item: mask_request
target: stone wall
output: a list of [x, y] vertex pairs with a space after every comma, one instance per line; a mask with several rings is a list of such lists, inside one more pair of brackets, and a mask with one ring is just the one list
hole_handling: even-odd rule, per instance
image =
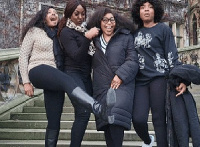
[[18, 0], [0, 0], [0, 45], [0, 49], [11, 48], [19, 47], [21, 43], [20, 39], [22, 30], [23, 28], [32, 17], [39, 10], [42, 4], [49, 5], [57, 6], [59, 8], [64, 8], [66, 3], [66, 0]]
[[19, 46], [19, 42], [20, 18], [20, 0], [0, 0], [0, 49], [3, 48], [8, 48], [15, 47]]

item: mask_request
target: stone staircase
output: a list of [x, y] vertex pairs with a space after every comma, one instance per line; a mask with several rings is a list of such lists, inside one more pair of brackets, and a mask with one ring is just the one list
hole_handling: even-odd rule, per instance
[[[33, 100], [33, 105], [24, 106], [22, 112], [15, 112], [11, 113], [9, 120], [0, 121], [0, 147], [44, 147], [44, 143], [45, 129], [47, 124], [45, 111], [44, 106], [43, 97], [41, 96]], [[65, 147], [69, 146], [70, 140], [70, 130], [74, 119], [73, 108], [68, 98], [66, 97], [65, 105], [64, 105], [62, 118], [61, 125], [61, 130], [59, 136], [58, 147]], [[82, 143], [82, 147], [105, 147], [105, 144], [103, 132], [97, 132], [93, 115], [92, 114], [84, 137], [84, 141]], [[137, 147], [141, 146], [142, 142], [137, 135], [133, 128], [129, 131], [125, 131], [123, 147]], [[192, 86], [192, 89], [190, 89], [194, 96], [197, 104], [198, 112], [200, 115], [200, 86]], [[149, 130], [151, 134], [154, 134], [153, 128], [151, 120], [151, 113], [149, 116]], [[156, 146], [156, 142], [154, 145]]]

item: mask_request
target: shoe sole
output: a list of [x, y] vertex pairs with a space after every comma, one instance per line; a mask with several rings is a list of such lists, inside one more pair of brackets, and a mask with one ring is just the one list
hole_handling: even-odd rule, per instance
[[108, 112], [108, 122], [109, 124], [113, 124], [115, 119], [114, 116], [115, 115], [111, 115], [111, 111], [116, 102], [116, 94], [114, 89], [110, 88], [107, 93], [106, 102], [108, 110], [107, 114]]

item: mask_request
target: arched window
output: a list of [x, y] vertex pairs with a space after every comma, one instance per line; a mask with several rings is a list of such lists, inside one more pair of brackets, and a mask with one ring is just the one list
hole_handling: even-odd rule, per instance
[[193, 16], [192, 26], [193, 28], [193, 45], [197, 45], [197, 41], [198, 43], [197, 38], [197, 19], [195, 13]]

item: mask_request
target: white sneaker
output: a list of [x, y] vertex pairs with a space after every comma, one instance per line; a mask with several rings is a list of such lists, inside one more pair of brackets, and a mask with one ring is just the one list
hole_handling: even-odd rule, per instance
[[149, 144], [145, 144], [143, 141], [142, 147], [152, 147], [154, 142], [154, 136], [152, 135], [150, 135], [151, 143]]

